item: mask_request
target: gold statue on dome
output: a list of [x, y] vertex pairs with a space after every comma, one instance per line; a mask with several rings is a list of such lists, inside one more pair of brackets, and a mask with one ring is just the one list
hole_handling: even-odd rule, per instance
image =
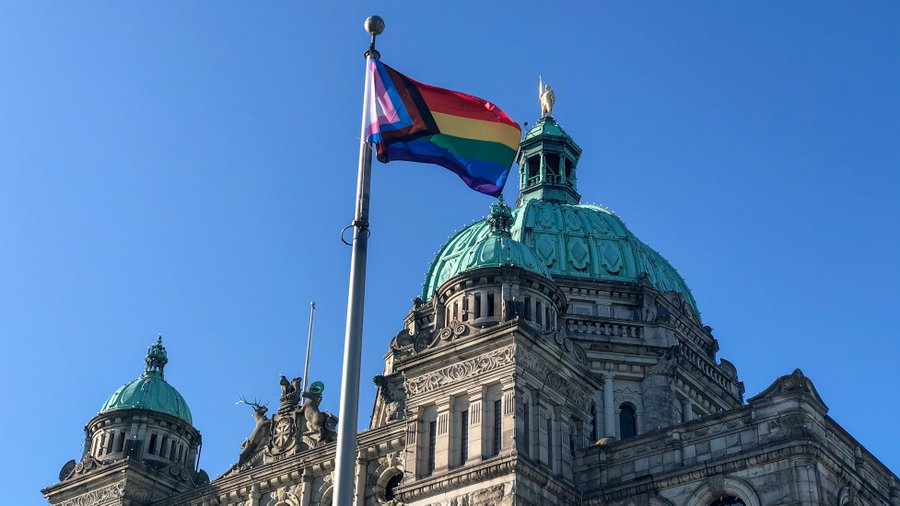
[[541, 117], [551, 116], [552, 109], [555, 103], [555, 95], [549, 85], [545, 85], [541, 82], [543, 77], [539, 76], [539, 99], [541, 107]]

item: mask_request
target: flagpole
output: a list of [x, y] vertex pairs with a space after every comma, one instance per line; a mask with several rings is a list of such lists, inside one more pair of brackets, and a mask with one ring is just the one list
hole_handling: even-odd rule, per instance
[[355, 217], [351, 225], [353, 234], [342, 374], [337, 448], [336, 453], [333, 504], [344, 506], [353, 504], [354, 471], [357, 431], [363, 315], [367, 251], [369, 202], [371, 167], [371, 150], [366, 134], [370, 81], [369, 65], [373, 57], [378, 59], [379, 55], [374, 47], [375, 39], [384, 29], [384, 22], [379, 16], [369, 16], [363, 26], [371, 36], [371, 43], [366, 54], [366, 76], [361, 127]]
[[310, 311], [308, 331], [306, 351], [302, 382], [301, 392], [306, 392], [306, 388], [308, 384], [308, 371], [313, 329], [313, 324], [315, 308], [315, 301], [310, 301]]

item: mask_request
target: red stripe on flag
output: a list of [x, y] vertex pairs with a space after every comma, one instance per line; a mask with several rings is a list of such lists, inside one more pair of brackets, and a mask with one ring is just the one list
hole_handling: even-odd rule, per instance
[[436, 112], [480, 120], [504, 123], [519, 129], [519, 125], [492, 103], [486, 100], [470, 95], [429, 85], [407, 78], [416, 85], [430, 110]]

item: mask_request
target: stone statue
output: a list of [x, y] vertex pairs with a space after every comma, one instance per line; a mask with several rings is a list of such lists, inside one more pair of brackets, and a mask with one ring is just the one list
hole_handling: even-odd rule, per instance
[[336, 435], [333, 429], [337, 422], [336, 417], [330, 413], [320, 411], [319, 406], [322, 399], [322, 393], [325, 387], [322, 383], [317, 381], [310, 385], [308, 391], [302, 393], [303, 398], [306, 399], [300, 409], [306, 426], [306, 429], [303, 435], [303, 439], [306, 444], [311, 447], [315, 447], [321, 442], [333, 441]]
[[266, 416], [268, 410], [267, 405], [261, 405], [256, 401], [252, 402], [248, 402], [242, 397], [239, 402], [247, 405], [253, 408], [253, 417], [256, 423], [253, 430], [248, 438], [242, 443], [237, 466], [239, 468], [247, 464], [259, 449], [265, 446], [268, 442], [270, 435], [270, 422]]
[[541, 117], [550, 116], [555, 103], [555, 95], [550, 86], [545, 84], [542, 89], [539, 86], [539, 97], [541, 108]]
[[658, 307], [655, 298], [646, 292], [642, 294], [641, 301], [642, 301], [641, 314], [641, 320], [644, 322], [654, 322], [657, 320], [658, 312]]
[[300, 388], [301, 377], [296, 377], [290, 381], [283, 375], [281, 375], [279, 383], [281, 388], [281, 395], [279, 399], [280, 403], [279, 412], [284, 412], [293, 408], [296, 407], [299, 401], [301, 386]]
[[660, 375], [674, 377], [677, 368], [680, 360], [681, 352], [677, 345], [668, 349], [660, 358], [658, 362], [647, 371], [648, 376], [653, 375]]
[[406, 396], [403, 387], [402, 378], [398, 375], [394, 375], [387, 377], [382, 375], [378, 375], [373, 378], [375, 385], [379, 388], [379, 392], [382, 398], [387, 405], [388, 411], [388, 420], [404, 419], [407, 415], [406, 408]]

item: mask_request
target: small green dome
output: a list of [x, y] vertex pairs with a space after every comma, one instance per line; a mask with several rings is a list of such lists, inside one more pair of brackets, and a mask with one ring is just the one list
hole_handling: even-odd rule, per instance
[[168, 360], [165, 349], [161, 343], [161, 337], [157, 337], [157, 343], [148, 348], [145, 372], [138, 378], [117, 389], [107, 400], [100, 409], [101, 414], [119, 410], [142, 409], [169, 414], [178, 418], [192, 425], [192, 416], [187, 404], [179, 392], [164, 380], [163, 369]]
[[423, 299], [427, 300], [436, 289], [445, 281], [461, 273], [487, 267], [514, 266], [550, 279], [550, 274], [542, 262], [529, 247], [511, 237], [510, 229], [513, 219], [512, 212], [501, 200], [492, 206], [490, 215], [464, 229], [452, 237], [439, 252], [428, 271], [423, 289]]

